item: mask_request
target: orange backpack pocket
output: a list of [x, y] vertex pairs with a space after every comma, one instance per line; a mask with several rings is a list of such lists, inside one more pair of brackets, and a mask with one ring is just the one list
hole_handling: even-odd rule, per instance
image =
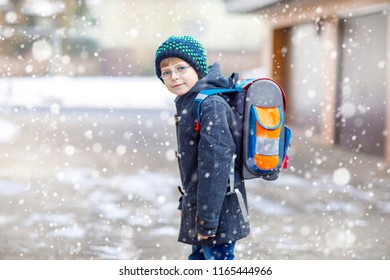
[[283, 119], [283, 113], [280, 107], [263, 107], [252, 105], [251, 108], [250, 125], [249, 154], [251, 164], [250, 168], [257, 172], [264, 172], [271, 171], [280, 168], [281, 163], [280, 152], [281, 138]]

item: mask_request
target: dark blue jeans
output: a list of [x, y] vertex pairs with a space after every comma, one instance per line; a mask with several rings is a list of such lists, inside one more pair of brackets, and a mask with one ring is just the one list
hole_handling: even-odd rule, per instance
[[230, 243], [232, 244], [224, 244], [211, 246], [205, 245], [201, 246], [193, 245], [192, 248], [192, 252], [187, 259], [192, 260], [233, 260], [235, 256], [234, 253], [235, 242]]

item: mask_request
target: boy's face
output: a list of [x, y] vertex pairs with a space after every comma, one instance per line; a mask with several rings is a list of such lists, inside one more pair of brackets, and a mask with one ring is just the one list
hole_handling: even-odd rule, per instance
[[170, 62], [168, 65], [161, 68], [161, 73], [167, 72], [171, 72], [170, 78], [164, 80], [165, 85], [169, 91], [178, 96], [181, 96], [189, 92], [194, 86], [199, 79], [196, 71], [191, 67], [186, 68], [184, 74], [179, 74], [179, 69], [183, 69], [180, 67], [186, 67], [190, 65], [185, 61], [177, 58], [174, 62]]

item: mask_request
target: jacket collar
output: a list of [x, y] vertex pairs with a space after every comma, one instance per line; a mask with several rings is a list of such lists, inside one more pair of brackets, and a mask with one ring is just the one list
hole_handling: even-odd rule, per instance
[[177, 104], [185, 102], [186, 100], [190, 100], [194, 99], [199, 92], [205, 89], [212, 88], [229, 88], [233, 86], [233, 82], [231, 78], [223, 76], [221, 74], [219, 63], [215, 63], [209, 67], [209, 72], [206, 76], [199, 80], [189, 92], [182, 96], [178, 96], [175, 100]]

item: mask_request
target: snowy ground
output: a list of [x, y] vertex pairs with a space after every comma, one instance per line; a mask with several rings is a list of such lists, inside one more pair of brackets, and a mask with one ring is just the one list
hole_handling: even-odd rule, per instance
[[143, 77], [131, 78], [103, 77], [73, 78], [62, 76], [57, 77], [39, 78], [18, 78], [0, 79], [0, 104], [4, 106], [24, 106], [29, 108], [38, 107], [49, 107], [54, 114], [61, 108], [101, 108], [105, 109], [110, 108], [136, 108], [171, 109], [174, 96], [166, 90], [162, 83], [157, 78]]
[[[172, 97], [155, 78], [116, 79], [112, 78], [75, 79], [58, 78], [51, 80], [4, 80], [0, 81], [0, 129], [0, 259], [185, 259], [190, 247], [176, 242], [178, 223], [177, 201], [179, 196], [177, 189], [179, 182], [174, 154], [175, 144]], [[252, 180], [247, 182], [250, 208], [251, 236], [239, 242], [237, 248], [237, 259], [390, 259], [390, 242], [388, 236], [390, 229], [390, 168], [379, 158], [318, 146], [295, 129], [290, 168], [275, 182]]]

